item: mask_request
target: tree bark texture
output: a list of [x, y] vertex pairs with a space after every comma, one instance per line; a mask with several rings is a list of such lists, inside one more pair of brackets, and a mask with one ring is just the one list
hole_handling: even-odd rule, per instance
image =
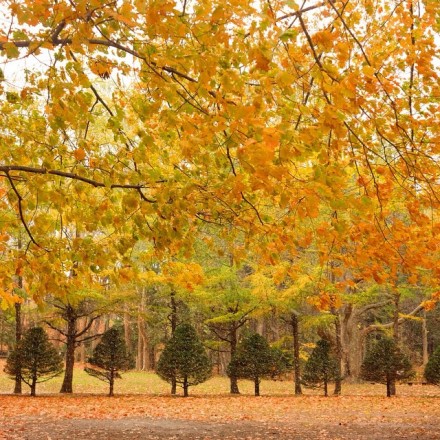
[[291, 322], [293, 342], [294, 354], [293, 360], [294, 364], [294, 371], [295, 395], [302, 395], [301, 381], [300, 360], [299, 330], [299, 320], [297, 315], [294, 312], [291, 316]]
[[[21, 307], [21, 303], [15, 303], [15, 340], [16, 346], [21, 339], [22, 335], [22, 328]], [[22, 370], [18, 369], [15, 376], [14, 394], [22, 394], [22, 388], [21, 371]], [[20, 282], [21, 276], [19, 280], [19, 286]]]

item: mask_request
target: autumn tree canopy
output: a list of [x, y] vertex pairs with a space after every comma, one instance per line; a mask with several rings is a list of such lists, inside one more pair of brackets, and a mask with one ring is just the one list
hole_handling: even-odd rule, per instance
[[[128, 280], [136, 274], [128, 262], [131, 248], [140, 239], [153, 243], [155, 252], [173, 254], [190, 247], [199, 223], [215, 225], [228, 240], [239, 238], [243, 249], [255, 248], [264, 262], [276, 262], [283, 251], [293, 258], [313, 243], [322, 265], [328, 265], [332, 283], [352, 288], [360, 277], [393, 284], [399, 275], [416, 282], [437, 283], [438, 206], [439, 102], [439, 65], [436, 59], [440, 18], [436, 0], [381, 0], [268, 2], [165, 0], [104, 2], [100, 0], [38, 0], [31, 2], [10, 0], [2, 4], [0, 40], [2, 63], [0, 143], [1, 248], [5, 262], [1, 267], [6, 292], [12, 292], [11, 274], [26, 272], [34, 296], [87, 281], [97, 283], [117, 273]], [[12, 246], [15, 231], [22, 229], [28, 242], [19, 252]], [[45, 274], [57, 276], [56, 283]]]

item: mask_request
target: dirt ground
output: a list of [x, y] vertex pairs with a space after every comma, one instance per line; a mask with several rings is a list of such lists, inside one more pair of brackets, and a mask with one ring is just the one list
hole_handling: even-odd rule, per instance
[[295, 439], [299, 440], [322, 439], [369, 439], [373, 440], [397, 439], [419, 440], [440, 439], [440, 424], [415, 424], [399, 426], [391, 422], [384, 422], [379, 425], [366, 422], [362, 423], [357, 422], [346, 425], [335, 423], [324, 426], [311, 422], [297, 421], [291, 424], [279, 423], [267, 424], [258, 422], [246, 421], [227, 423], [219, 423], [201, 422], [167, 419], [126, 418], [118, 420], [90, 420], [86, 419], [55, 421], [37, 419], [29, 420], [25, 423], [13, 426], [7, 426], [2, 438], [7, 439], [46, 440], [87, 439], [91, 440], [124, 439], [142, 439], [151, 440], [174, 439], [184, 440], [233, 439]]
[[440, 398], [403, 396], [389, 399], [376, 396], [346, 396], [325, 398], [316, 396], [290, 397], [217, 396], [181, 398], [158, 396], [121, 396], [110, 399], [102, 396], [45, 396], [36, 398], [0, 395], [0, 439], [15, 440], [48, 440], [85, 439], [89, 440], [132, 439], [158, 440], [167, 439], [192, 440], [229, 439], [285, 439], [308, 440], [318, 439], [349, 440], [398, 440], [429, 440], [440, 439]]

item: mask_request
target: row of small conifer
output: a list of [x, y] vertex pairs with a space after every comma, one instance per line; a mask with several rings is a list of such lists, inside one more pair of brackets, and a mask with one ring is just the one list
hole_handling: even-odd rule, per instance
[[[172, 384], [180, 385], [183, 389], [184, 396], [188, 396], [188, 387], [204, 382], [212, 375], [212, 365], [210, 359], [193, 326], [185, 323], [178, 326], [162, 352], [157, 367], [157, 375]], [[5, 371], [14, 380], [19, 374], [22, 381], [29, 385], [32, 397], [36, 395], [36, 384], [50, 379], [60, 374], [63, 370], [63, 361], [61, 356], [50, 342], [44, 328], [35, 327], [28, 330], [7, 359]], [[258, 334], [252, 334], [242, 340], [228, 365], [227, 374], [231, 377], [249, 379], [254, 382], [255, 395], [260, 395], [260, 383], [262, 378], [274, 378], [284, 374], [293, 369], [293, 360], [289, 352], [270, 346], [265, 338]], [[396, 381], [410, 379], [414, 374], [408, 357], [403, 353], [393, 339], [382, 337], [368, 350], [362, 365], [361, 375], [363, 379], [387, 384], [387, 396], [391, 395], [391, 384]], [[89, 374], [109, 384], [109, 396], [113, 396], [115, 379], [120, 378], [120, 373], [134, 367], [134, 360], [128, 352], [121, 331], [114, 327], [105, 332], [93, 352], [85, 371]], [[337, 379], [340, 371], [330, 343], [325, 340], [319, 340], [305, 364], [301, 380], [304, 385], [314, 387], [322, 387], [326, 396], [328, 393], [328, 383]], [[432, 355], [425, 369], [425, 376], [428, 382], [440, 385], [440, 347]]]

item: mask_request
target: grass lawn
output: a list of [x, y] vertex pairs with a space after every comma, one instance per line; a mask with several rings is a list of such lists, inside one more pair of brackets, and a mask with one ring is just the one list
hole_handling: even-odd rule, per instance
[[[160, 379], [154, 372], [134, 371], [122, 373], [122, 379], [116, 381], [115, 388], [115, 394], [122, 395], [140, 394], [145, 395], [161, 395], [165, 396], [169, 394], [170, 384]], [[104, 395], [108, 393], [108, 384], [88, 375], [81, 366], [76, 366], [74, 373], [73, 389], [75, 394], [88, 394], [95, 395], [100, 394]], [[229, 396], [229, 381], [227, 377], [214, 376], [204, 383], [190, 388], [190, 395], [197, 396]], [[386, 392], [385, 386], [380, 384], [343, 384], [343, 395], [350, 396], [383, 396]], [[274, 381], [263, 380], [260, 387], [261, 394], [268, 396], [292, 396], [294, 391], [293, 382], [286, 380], [278, 380]], [[405, 383], [397, 387], [398, 396], [440, 397], [440, 387], [416, 385], [410, 386]], [[37, 395], [58, 394], [64, 376], [61, 375], [49, 381], [37, 384]], [[0, 394], [11, 394], [15, 383], [3, 372], [4, 362], [0, 361]], [[242, 395], [253, 395], [254, 391], [252, 381], [243, 380], [238, 382]], [[321, 390], [303, 388], [304, 395], [321, 395]], [[29, 393], [29, 387], [23, 383], [23, 394]]]

